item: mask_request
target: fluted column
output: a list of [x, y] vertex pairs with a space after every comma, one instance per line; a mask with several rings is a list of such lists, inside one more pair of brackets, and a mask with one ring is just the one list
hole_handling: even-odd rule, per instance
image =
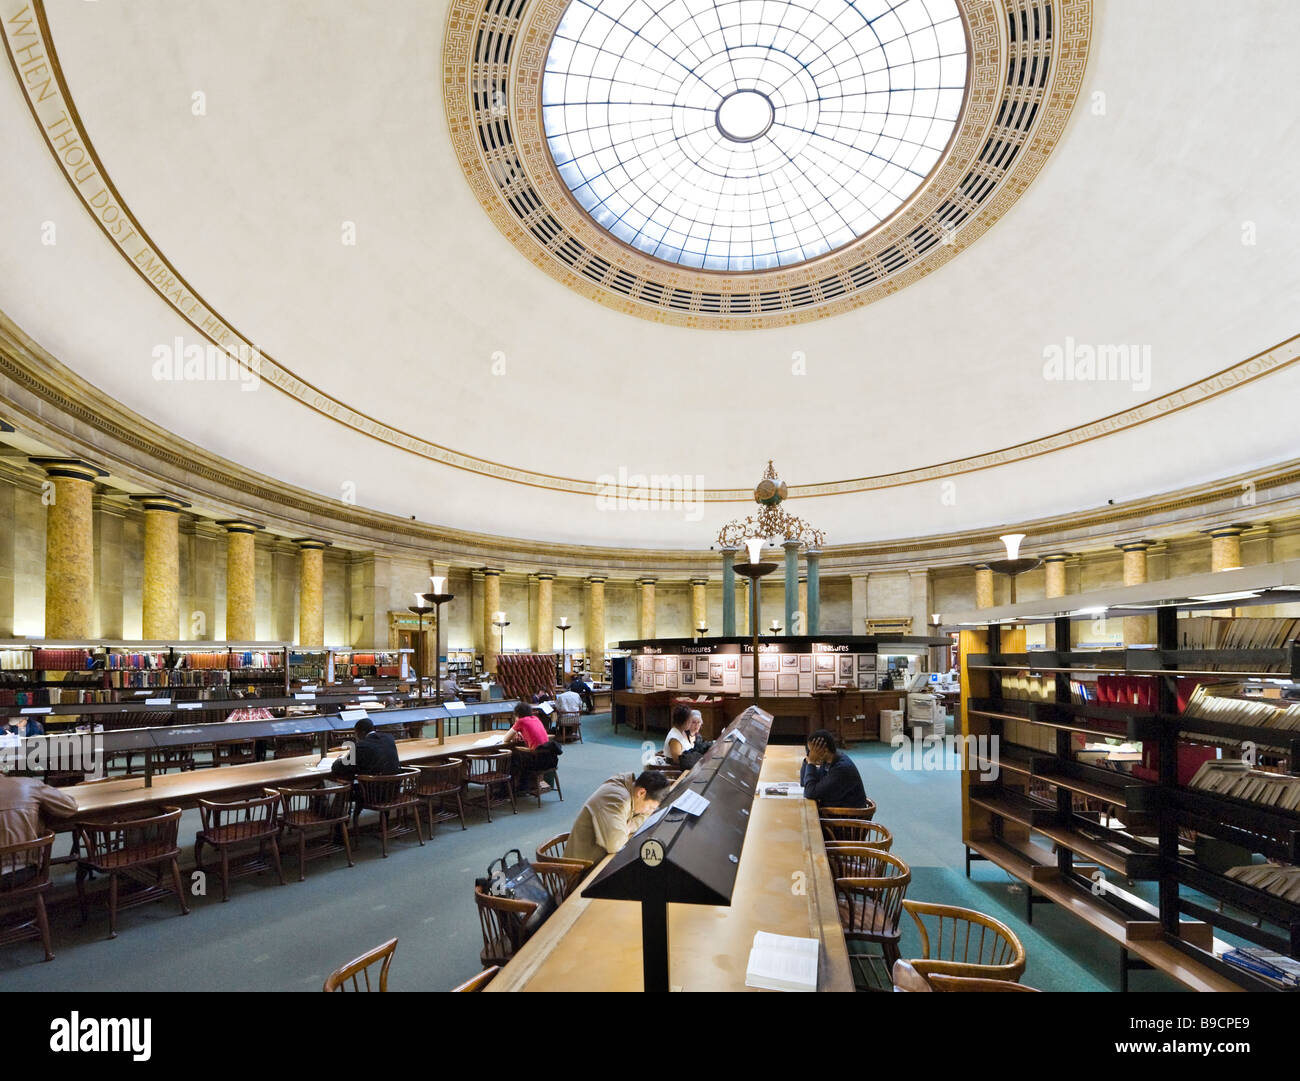
[[811, 549], [806, 552], [807, 588], [807, 634], [816, 636], [820, 631], [820, 553]]
[[553, 584], [555, 575], [548, 573], [538, 573], [536, 577], [538, 582], [538, 599], [534, 632], [533, 651], [539, 653], [548, 653], [554, 651]]
[[656, 635], [656, 612], [655, 589], [656, 578], [644, 578], [639, 580], [640, 596], [639, 639], [653, 639]]
[[299, 646], [324, 646], [323, 580], [323, 551], [329, 542], [311, 538], [302, 538], [295, 541], [299, 548], [300, 573], [299, 578]]
[[1241, 535], [1251, 526], [1247, 523], [1225, 526], [1203, 531], [1211, 537], [1211, 571], [1216, 572], [1240, 568], [1243, 564], [1241, 550]]
[[264, 526], [244, 520], [220, 520], [217, 524], [227, 529], [225, 639], [231, 641], [252, 641], [256, 639], [256, 574], [255, 533]]
[[975, 597], [977, 609], [994, 607], [994, 592], [993, 571], [989, 566], [980, 565], [975, 568]]
[[176, 640], [179, 636], [179, 522], [181, 510], [191, 506], [187, 502], [164, 495], [140, 495], [131, 497], [142, 505], [144, 516], [143, 594], [142, 638], [153, 641]]
[[697, 628], [702, 624], [707, 625], [707, 578], [691, 578], [692, 597], [691, 631], [693, 636], [697, 634]]
[[[1116, 545], [1123, 553], [1123, 585], [1128, 586], [1146, 583], [1148, 579], [1148, 569], [1147, 552], [1152, 546], [1154, 542], [1147, 540], [1140, 540]], [[1123, 640], [1125, 645], [1147, 644], [1153, 642], [1151, 620], [1149, 616], [1130, 616], [1123, 619]]]
[[603, 680], [605, 649], [605, 577], [593, 575], [588, 578], [587, 618], [585, 651], [587, 659], [587, 665], [593, 680]]
[[787, 636], [795, 633], [795, 613], [798, 607], [799, 582], [798, 565], [798, 556], [800, 545], [799, 541], [786, 541], [783, 545], [785, 554], [784, 589], [784, 632]]
[[722, 612], [723, 624], [721, 632], [724, 637], [736, 636], [736, 577], [733, 571], [736, 549], [732, 548], [723, 548], [721, 553], [723, 562], [722, 577]]
[[45, 639], [82, 640], [92, 637], [94, 629], [94, 569], [93, 498], [96, 480], [107, 472], [80, 459], [32, 458], [32, 462], [45, 470], [47, 479], [42, 488], [42, 500], [46, 506]]
[[494, 625], [496, 614], [500, 609], [500, 582], [501, 570], [494, 568], [484, 568], [483, 572], [484, 596], [483, 609], [484, 627], [483, 632], [485, 645], [484, 656], [484, 664], [485, 672], [495, 674], [497, 670], [497, 657], [500, 639], [499, 631]]
[[1066, 574], [1066, 562], [1069, 557], [1067, 553], [1054, 553], [1043, 558], [1045, 578], [1045, 597], [1050, 598], [1064, 597], [1067, 593]]

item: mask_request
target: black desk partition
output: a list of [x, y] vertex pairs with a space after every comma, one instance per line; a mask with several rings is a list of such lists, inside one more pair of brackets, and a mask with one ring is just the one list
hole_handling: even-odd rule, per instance
[[[665, 796], [659, 813], [651, 818], [582, 890], [583, 897], [641, 901], [644, 987], [647, 992], [669, 990], [667, 904], [676, 903], [730, 906], [754, 797], [773, 718], [755, 706], [740, 713], [692, 770], [682, 776]], [[690, 791], [710, 801], [706, 809], [697, 817], [674, 807]]]

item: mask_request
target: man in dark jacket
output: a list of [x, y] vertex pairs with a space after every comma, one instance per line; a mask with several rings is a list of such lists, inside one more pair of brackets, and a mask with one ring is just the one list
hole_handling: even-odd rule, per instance
[[822, 806], [857, 808], [865, 806], [866, 800], [865, 792], [859, 772], [847, 755], [837, 750], [833, 734], [826, 730], [818, 730], [809, 737], [807, 744], [807, 755], [801, 767], [800, 778], [805, 798], [812, 799]]
[[389, 734], [375, 730], [373, 722], [368, 718], [363, 718], [355, 724], [356, 740], [351, 756], [346, 755], [336, 760], [331, 768], [332, 776], [348, 779], [361, 774], [374, 775], [397, 774], [402, 769], [394, 738]]

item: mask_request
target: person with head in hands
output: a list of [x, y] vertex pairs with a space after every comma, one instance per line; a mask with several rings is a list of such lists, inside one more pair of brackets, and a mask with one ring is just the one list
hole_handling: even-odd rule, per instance
[[815, 800], [820, 806], [846, 807], [851, 808], [864, 806], [866, 802], [865, 790], [858, 769], [845, 753], [837, 749], [833, 733], [823, 729], [810, 734], [806, 746], [806, 757], [801, 767], [800, 780], [806, 798]]

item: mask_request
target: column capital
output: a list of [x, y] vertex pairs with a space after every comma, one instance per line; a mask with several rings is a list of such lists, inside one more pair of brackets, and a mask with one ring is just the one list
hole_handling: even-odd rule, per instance
[[707, 586], [709, 579], [705, 577], [696, 576], [689, 579], [691, 586]]
[[306, 551], [315, 550], [322, 550], [333, 545], [331, 541], [315, 538], [305, 537], [303, 538], [294, 538], [291, 543], [298, 546], [300, 550]]
[[1144, 539], [1117, 543], [1114, 546], [1124, 552], [1145, 552], [1154, 546], [1156, 542], [1152, 540]]
[[587, 582], [591, 584], [603, 584], [608, 581], [608, 576], [604, 575], [589, 575], [586, 579]]
[[49, 477], [66, 478], [93, 482], [108, 475], [108, 471], [78, 458], [44, 457], [30, 457], [28, 461], [44, 470]]
[[552, 572], [536, 572], [534, 576], [538, 581], [550, 581], [555, 579], [556, 575]]
[[651, 586], [655, 585], [658, 579], [654, 577], [642, 577], [637, 579], [637, 584], [641, 586]]
[[802, 541], [795, 539], [790, 539], [783, 541], [781, 547], [788, 549], [791, 548], [797, 549], [802, 547]]
[[1219, 526], [1201, 530], [1200, 532], [1213, 538], [1226, 537], [1237, 537], [1253, 527], [1251, 523], [1235, 523], [1229, 525]]
[[503, 569], [498, 567], [491, 567], [485, 566], [480, 570], [484, 577], [500, 577], [503, 573]]
[[1064, 563], [1075, 557], [1072, 553], [1060, 552], [1056, 552], [1041, 557], [1043, 563]]
[[243, 519], [216, 520], [215, 525], [225, 528], [228, 533], [247, 534], [254, 534], [266, 527], [262, 524]]
[[158, 494], [137, 494], [130, 497], [132, 501], [139, 503], [145, 511], [162, 511], [180, 514], [182, 510], [190, 508], [192, 504], [173, 496]]

